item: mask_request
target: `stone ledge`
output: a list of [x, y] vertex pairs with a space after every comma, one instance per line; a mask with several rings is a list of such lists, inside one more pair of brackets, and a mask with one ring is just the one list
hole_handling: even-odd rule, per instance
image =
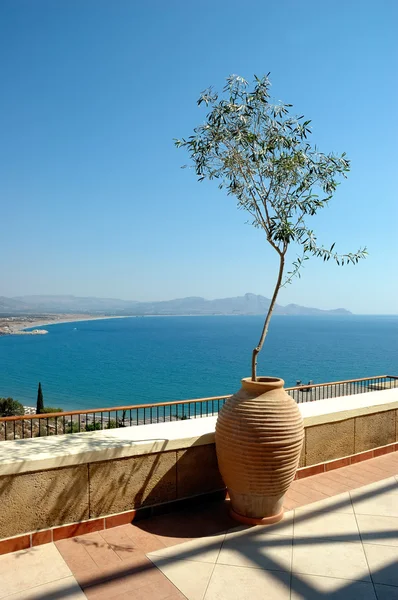
[[398, 409], [398, 388], [392, 389], [346, 396], [311, 402], [301, 403], [298, 405], [304, 420], [305, 427], [346, 420], [351, 418]]
[[214, 436], [216, 417], [208, 417], [181, 421], [137, 426], [101, 431], [36, 438], [31, 439], [0, 442], [0, 476], [52, 469], [63, 467], [118, 459], [184, 449], [196, 446], [201, 446], [214, 443]]

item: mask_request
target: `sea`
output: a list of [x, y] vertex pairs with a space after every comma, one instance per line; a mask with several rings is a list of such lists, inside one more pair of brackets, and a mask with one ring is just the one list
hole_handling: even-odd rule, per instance
[[[12, 397], [29, 406], [35, 406], [38, 382], [42, 384], [45, 405], [70, 410], [168, 401], [231, 394], [240, 388], [240, 378], [250, 376], [251, 352], [258, 342], [263, 321], [261, 316], [183, 316], [177, 317], [136, 317], [73, 322], [44, 326], [49, 334], [38, 336], [0, 336], [0, 397]], [[276, 316], [272, 319], [263, 350], [259, 357], [258, 374], [283, 377], [287, 386], [294, 386], [297, 380], [316, 383], [389, 374], [398, 376], [398, 316]]]

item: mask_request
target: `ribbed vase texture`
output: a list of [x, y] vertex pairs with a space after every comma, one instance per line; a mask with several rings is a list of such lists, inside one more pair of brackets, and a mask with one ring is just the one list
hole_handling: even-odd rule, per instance
[[242, 388], [226, 402], [219, 414], [216, 427], [216, 448], [220, 472], [228, 489], [234, 511], [244, 516], [259, 519], [273, 516], [282, 510], [283, 498], [294, 478], [298, 466], [304, 435], [303, 422], [297, 404], [283, 389], [283, 379], [263, 378], [256, 382], [246, 379], [242, 380]]

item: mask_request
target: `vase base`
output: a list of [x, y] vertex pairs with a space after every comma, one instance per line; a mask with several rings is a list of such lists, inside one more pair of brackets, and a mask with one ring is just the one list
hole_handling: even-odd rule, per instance
[[267, 517], [261, 518], [257, 518], [247, 517], [236, 512], [231, 508], [230, 513], [232, 518], [244, 524], [251, 525], [269, 525], [277, 523], [283, 519], [284, 513], [284, 508], [278, 514]]

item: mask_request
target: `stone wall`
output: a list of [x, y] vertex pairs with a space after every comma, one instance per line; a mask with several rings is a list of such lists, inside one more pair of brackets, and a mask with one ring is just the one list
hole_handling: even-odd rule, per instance
[[312, 425], [306, 423], [304, 444], [299, 467], [309, 466], [348, 456], [390, 444], [398, 441], [398, 411], [394, 409], [365, 415], [353, 416], [327, 423], [320, 423]]
[[182, 499], [212, 491], [223, 489], [224, 485], [218, 470], [214, 443], [180, 450], [98, 462], [69, 467], [30, 472], [0, 477], [0, 539], [28, 532], [125, 511]]

